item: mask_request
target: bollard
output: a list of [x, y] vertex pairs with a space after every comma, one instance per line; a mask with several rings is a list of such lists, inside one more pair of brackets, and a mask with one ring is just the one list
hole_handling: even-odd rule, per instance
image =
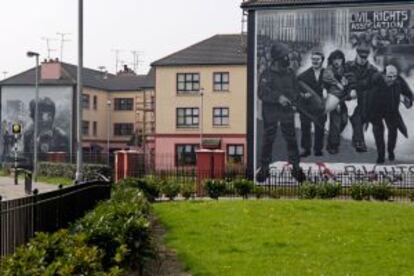
[[25, 171], [25, 193], [28, 195], [30, 195], [32, 190], [32, 173], [29, 171]]
[[18, 172], [17, 168], [15, 168], [14, 173], [14, 184], [17, 185], [18, 185]]

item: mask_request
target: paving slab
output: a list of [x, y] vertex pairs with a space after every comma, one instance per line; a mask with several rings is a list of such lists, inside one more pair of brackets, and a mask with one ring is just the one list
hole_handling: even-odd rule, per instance
[[[28, 196], [25, 192], [24, 185], [24, 180], [19, 178], [18, 185], [14, 185], [14, 179], [11, 177], [0, 177], [0, 194], [2, 198], [3, 202], [5, 200], [10, 200], [18, 198], [20, 198]], [[32, 190], [37, 189], [39, 190], [39, 193], [44, 193], [50, 191], [52, 191], [58, 189], [58, 185], [54, 185], [43, 183], [37, 182], [33, 182], [32, 185]]]

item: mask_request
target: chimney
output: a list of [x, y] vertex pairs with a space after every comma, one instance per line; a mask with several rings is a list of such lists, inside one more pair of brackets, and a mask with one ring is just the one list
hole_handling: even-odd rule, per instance
[[57, 59], [54, 60], [50, 59], [49, 61], [45, 60], [41, 65], [41, 79], [44, 80], [57, 80], [61, 78], [62, 74], [62, 69], [60, 61]]

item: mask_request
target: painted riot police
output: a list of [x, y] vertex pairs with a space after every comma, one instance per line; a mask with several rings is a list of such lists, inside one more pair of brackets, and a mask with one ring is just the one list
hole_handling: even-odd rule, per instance
[[262, 113], [264, 128], [264, 133], [262, 138], [262, 142], [260, 168], [256, 175], [257, 181], [262, 182], [266, 180], [270, 175], [269, 166], [272, 161], [272, 151], [274, 142], [279, 124], [282, 132], [283, 137], [287, 143], [288, 159], [292, 166], [292, 175], [300, 182], [304, 180], [304, 174], [299, 165], [300, 160], [296, 137], [294, 121], [294, 111], [292, 107], [292, 103], [298, 96], [298, 91], [297, 80], [294, 71], [290, 69], [289, 50], [283, 43], [277, 43], [271, 47], [272, 66], [262, 73], [259, 86], [259, 97], [262, 101]]
[[373, 86], [373, 77], [378, 71], [373, 65], [369, 63], [368, 59], [370, 52], [370, 48], [365, 46], [358, 46], [356, 50], [357, 54], [355, 60], [346, 63], [347, 70], [353, 73], [356, 81], [355, 86], [356, 90], [357, 106], [350, 118], [353, 130], [352, 139], [352, 143], [357, 152], [366, 152], [367, 148], [365, 143], [364, 130], [364, 123], [366, 122], [367, 114], [367, 96], [368, 90]]
[[400, 101], [401, 95], [404, 99], [403, 103], [407, 108], [411, 108], [413, 103], [413, 95], [411, 90], [403, 78], [399, 75], [399, 71], [396, 65], [389, 64], [385, 68], [384, 73], [375, 73], [373, 80], [373, 88], [369, 91], [368, 108], [367, 113], [369, 122], [372, 123], [374, 136], [378, 154], [377, 163], [382, 165], [385, 161], [384, 121], [388, 130], [388, 144], [387, 142], [388, 157], [390, 161], [395, 161], [395, 155], [394, 151], [396, 146], [398, 130], [406, 137], [408, 137], [407, 129], [399, 111]]
[[348, 120], [347, 107], [344, 101], [354, 89], [355, 80], [352, 74], [345, 69], [345, 56], [343, 52], [339, 50], [335, 50], [328, 56], [328, 65], [323, 75], [323, 84], [327, 91], [328, 95], [326, 103], [326, 112], [329, 112], [329, 128], [327, 150], [330, 154], [336, 154], [339, 152], [340, 140], [341, 142], [340, 136], [346, 125]]
[[[324, 127], [327, 117], [326, 115], [315, 117], [315, 123], [307, 115], [300, 113], [301, 130], [302, 134], [301, 139], [301, 146], [303, 150], [300, 157], [308, 157], [311, 153], [312, 142], [311, 129], [312, 123], [314, 126], [314, 156], [323, 156], [324, 136], [325, 129]], [[322, 66], [325, 58], [321, 49], [313, 49], [311, 57], [312, 66], [298, 76], [298, 80], [304, 83], [317, 94], [318, 97], [323, 98], [323, 86], [322, 77], [324, 70]], [[301, 101], [303, 108], [307, 109], [307, 110], [312, 108], [311, 93], [307, 91], [302, 90], [300, 95], [303, 99]], [[306, 108], [309, 104], [310, 108]]]
[[[41, 155], [48, 152], [57, 151], [61, 151], [66, 152], [69, 147], [69, 143], [67, 135], [64, 131], [55, 125], [55, 116], [56, 108], [54, 102], [48, 97], [39, 99], [38, 105], [39, 109], [38, 134], [37, 142], [38, 150]], [[33, 152], [34, 146], [33, 140], [34, 134], [34, 126], [32, 123], [25, 132], [24, 135], [24, 153], [30, 156]], [[29, 102], [30, 112], [30, 116], [34, 123], [35, 111], [35, 101], [33, 100]]]

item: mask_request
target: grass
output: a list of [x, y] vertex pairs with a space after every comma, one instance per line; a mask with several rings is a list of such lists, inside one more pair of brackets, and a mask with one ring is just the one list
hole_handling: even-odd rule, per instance
[[414, 206], [410, 204], [382, 203], [377, 202], [273, 200], [221, 200], [201, 202], [176, 202], [155, 204], [153, 209], [167, 229], [166, 243], [172, 248], [176, 249], [179, 257], [193, 275], [378, 275], [414, 275]]

